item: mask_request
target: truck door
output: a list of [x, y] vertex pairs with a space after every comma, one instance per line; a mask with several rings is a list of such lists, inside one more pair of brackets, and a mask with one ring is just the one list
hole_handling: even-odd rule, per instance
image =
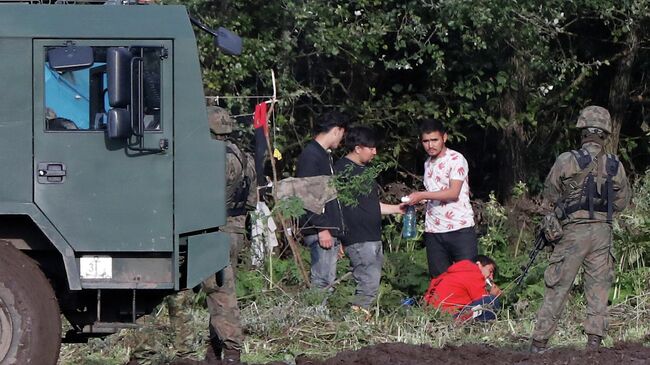
[[[34, 80], [33, 116], [34, 146], [34, 201], [76, 252], [169, 252], [173, 251], [173, 168], [172, 41], [168, 40], [127, 41], [123, 40], [34, 40], [33, 76]], [[143, 93], [144, 117], [143, 148], [156, 149], [165, 143], [166, 151], [161, 153], [138, 153], [127, 148], [128, 141], [108, 139], [106, 133], [108, 104], [106, 54], [109, 47], [137, 48], [143, 60]], [[55, 71], [47, 53], [54, 48], [73, 51], [86, 46], [91, 46], [93, 59], [90, 64], [63, 71]]]

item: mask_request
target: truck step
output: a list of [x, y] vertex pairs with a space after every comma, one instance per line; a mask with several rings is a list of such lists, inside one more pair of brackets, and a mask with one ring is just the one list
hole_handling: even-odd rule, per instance
[[115, 333], [122, 329], [134, 329], [139, 327], [139, 325], [135, 323], [111, 322], [96, 322], [92, 324], [84, 326], [82, 332], [92, 334], [110, 334]]

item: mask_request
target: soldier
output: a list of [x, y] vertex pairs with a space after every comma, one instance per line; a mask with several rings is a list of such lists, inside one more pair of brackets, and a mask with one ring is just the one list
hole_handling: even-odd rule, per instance
[[546, 289], [542, 306], [537, 315], [537, 321], [532, 335], [531, 352], [538, 353], [545, 351], [549, 339], [555, 330], [570, 290], [581, 264], [584, 269], [584, 288], [587, 301], [587, 314], [584, 324], [584, 330], [587, 335], [587, 350], [598, 350], [607, 328], [607, 309], [608, 293], [614, 278], [614, 258], [612, 252], [612, 214], [624, 210], [630, 199], [629, 185], [624, 168], [615, 155], [605, 153], [605, 142], [611, 131], [611, 119], [607, 109], [597, 106], [589, 106], [581, 110], [576, 127], [581, 129], [582, 139], [581, 149], [563, 153], [557, 159], [546, 179], [543, 196], [546, 203], [553, 206], [555, 214], [562, 226], [563, 234], [555, 246], [544, 275]]
[[247, 210], [255, 206], [256, 198], [256, 181], [253, 156], [249, 153], [245, 153], [227, 137], [233, 131], [234, 121], [225, 109], [218, 107], [208, 107], [209, 122], [211, 133], [214, 139], [223, 140], [226, 144], [226, 190], [227, 224], [221, 231], [229, 233], [231, 245], [230, 258], [231, 264], [222, 271], [205, 280], [202, 285], [207, 295], [207, 303], [210, 316], [210, 342], [213, 353], [209, 349], [205, 359], [223, 359], [224, 363], [238, 363], [243, 339], [235, 288], [235, 268], [241, 248], [244, 242], [246, 230], [245, 226]]

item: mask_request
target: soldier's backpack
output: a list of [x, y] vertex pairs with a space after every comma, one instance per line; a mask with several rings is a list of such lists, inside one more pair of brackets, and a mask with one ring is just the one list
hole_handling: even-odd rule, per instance
[[590, 219], [594, 219], [594, 211], [607, 212], [607, 221], [611, 222], [613, 211], [613, 202], [615, 198], [612, 179], [617, 173], [620, 161], [612, 154], [606, 154], [606, 162], [605, 169], [607, 176], [605, 181], [601, 186], [600, 193], [597, 188], [596, 179], [594, 171], [597, 162], [605, 152], [602, 151], [593, 159], [587, 150], [582, 149], [571, 151], [577, 162], [581, 171], [575, 175], [570, 184], [570, 188], [565, 193], [558, 205], [563, 207], [564, 220], [570, 214], [580, 210], [588, 210]]
[[[226, 199], [233, 202], [227, 208], [227, 212], [228, 216], [237, 216], [246, 214], [246, 206], [249, 199], [250, 192], [254, 177], [250, 176], [249, 158], [246, 153], [242, 152], [235, 144], [235, 148], [228, 144], [226, 146], [226, 153], [235, 157], [241, 167], [241, 178], [238, 182], [234, 182], [235, 185], [232, 199]], [[229, 192], [231, 189], [227, 189]]]

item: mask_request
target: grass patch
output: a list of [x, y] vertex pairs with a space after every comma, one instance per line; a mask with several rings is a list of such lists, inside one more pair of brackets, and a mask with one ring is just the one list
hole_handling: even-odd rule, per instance
[[[265, 291], [254, 298], [242, 302], [242, 323], [246, 336], [243, 351], [243, 360], [250, 363], [261, 363], [273, 361], [291, 361], [301, 354], [318, 358], [326, 358], [345, 350], [355, 350], [374, 344], [388, 342], [402, 342], [412, 344], [427, 344], [435, 347], [479, 343], [524, 350], [528, 344], [536, 308], [530, 305], [522, 310], [513, 304], [500, 313], [498, 320], [488, 323], [458, 323], [447, 315], [418, 305], [406, 307], [400, 305], [400, 301], [379, 300], [380, 304], [373, 308], [373, 318], [368, 321], [361, 315], [349, 311], [346, 301], [353, 292], [353, 283], [345, 280], [332, 295], [326, 296], [320, 292], [279, 287]], [[145, 364], [164, 364], [181, 358], [198, 360], [203, 358], [207, 341], [208, 314], [198, 294], [186, 291], [178, 299], [183, 308], [178, 319], [170, 319], [164, 303], [155, 314], [141, 319], [142, 328], [135, 330], [124, 330], [105, 339], [95, 339], [86, 344], [67, 344], [62, 348], [60, 364], [123, 364], [134, 358]], [[650, 329], [650, 291], [616, 304], [610, 308], [610, 329], [604, 345], [610, 346], [617, 341], [648, 341], [646, 335]], [[570, 300], [551, 342], [552, 346], [583, 346], [586, 338], [581, 329], [585, 311], [583, 295], [575, 294]]]

